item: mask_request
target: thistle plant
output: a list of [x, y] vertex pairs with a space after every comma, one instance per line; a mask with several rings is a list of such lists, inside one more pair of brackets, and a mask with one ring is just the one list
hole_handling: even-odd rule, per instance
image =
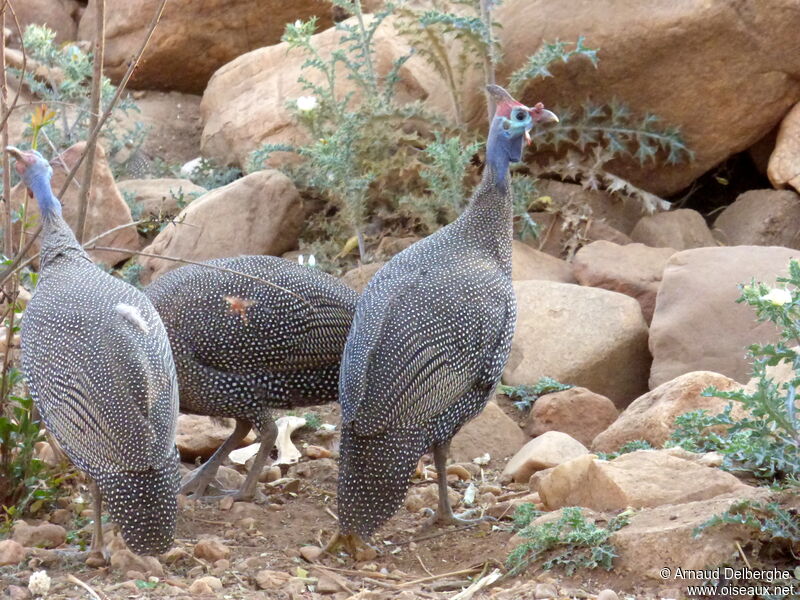
[[[695, 451], [718, 451], [724, 456], [723, 467], [732, 471], [745, 472], [767, 482], [780, 482], [795, 481], [800, 477], [800, 420], [797, 413], [797, 391], [800, 384], [800, 354], [797, 346], [800, 342], [800, 263], [792, 259], [789, 265], [789, 276], [778, 278], [776, 287], [756, 282], [741, 286], [742, 294], [738, 301], [754, 308], [758, 320], [772, 322], [778, 327], [781, 340], [774, 344], [752, 345], [748, 350], [753, 362], [752, 374], [755, 384], [750, 390], [721, 391], [711, 387], [703, 394], [732, 401], [721, 414], [712, 416], [702, 411], [696, 411], [683, 415], [676, 420], [677, 428], [670, 443]], [[792, 374], [785, 382], [776, 382], [769, 369], [780, 363], [791, 366]], [[738, 406], [743, 417], [734, 416], [733, 406]]]
[[[43, 101], [45, 105], [33, 105], [29, 133], [33, 146], [49, 157], [71, 145], [87, 138], [91, 115], [90, 94], [93, 67], [92, 56], [75, 44], [59, 46], [55, 43], [55, 33], [45, 26], [29, 25], [23, 35], [23, 43], [29, 58], [40, 66], [35, 70], [27, 69], [24, 75], [17, 69], [10, 68], [9, 72], [20, 78], [33, 94]], [[116, 176], [126, 172], [126, 163], [139, 149], [146, 136], [146, 130], [139, 121], [130, 128], [121, 127], [118, 120], [111, 118], [101, 134], [111, 167]], [[102, 106], [107, 107], [117, 88], [105, 77], [101, 89]], [[121, 100], [116, 109], [116, 116], [140, 111], [132, 99], [126, 98]], [[42, 143], [41, 137], [45, 137], [48, 142]]]

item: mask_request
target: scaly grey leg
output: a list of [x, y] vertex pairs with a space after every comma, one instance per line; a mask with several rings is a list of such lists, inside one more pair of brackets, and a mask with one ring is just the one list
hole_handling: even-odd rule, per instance
[[195, 497], [203, 497], [210, 482], [214, 480], [219, 467], [232, 450], [236, 448], [250, 431], [251, 427], [250, 423], [243, 420], [237, 419], [235, 429], [223, 445], [218, 448], [206, 463], [199, 467], [182, 486], [181, 493]]
[[274, 420], [270, 419], [263, 432], [259, 432], [261, 445], [252, 465], [241, 488], [234, 496], [238, 500], [250, 501], [254, 498], [258, 479], [274, 445], [278, 434], [278, 430]]

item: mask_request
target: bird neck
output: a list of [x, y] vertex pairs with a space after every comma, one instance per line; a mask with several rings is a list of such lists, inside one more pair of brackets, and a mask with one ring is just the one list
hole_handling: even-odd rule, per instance
[[491, 164], [486, 164], [483, 177], [470, 202], [460, 219], [465, 226], [466, 235], [491, 255], [510, 272], [511, 266], [511, 244], [513, 237], [513, 201], [507, 182], [507, 177], [499, 178]]
[[71, 255], [89, 260], [88, 256], [78, 242], [72, 230], [63, 218], [61, 204], [52, 192], [49, 177], [35, 177], [28, 185], [38, 204], [43, 229], [40, 253], [40, 257], [42, 268], [46, 267], [51, 262], [59, 255]]
[[40, 176], [32, 179], [28, 185], [37, 202], [42, 219], [45, 220], [53, 215], [60, 217], [62, 214], [61, 204], [52, 192], [49, 177]]

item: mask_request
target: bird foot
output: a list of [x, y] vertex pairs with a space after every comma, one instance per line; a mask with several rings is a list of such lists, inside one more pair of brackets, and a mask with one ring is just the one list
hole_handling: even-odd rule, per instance
[[213, 500], [228, 497], [232, 497], [234, 501], [253, 502], [263, 503], [267, 501], [268, 497], [264, 493], [257, 489], [250, 491], [240, 490], [215, 490], [215, 495], [207, 495], [203, 497], [206, 499]]
[[179, 493], [193, 499], [205, 498], [209, 497], [209, 488], [212, 488], [212, 494], [224, 494], [229, 490], [225, 490], [215, 477], [209, 477], [202, 473], [199, 473], [188, 478], [182, 485]]
[[105, 551], [97, 550], [93, 550], [89, 552], [88, 556], [85, 561], [85, 563], [88, 567], [95, 568], [99, 568], [108, 565], [108, 558]]
[[330, 542], [326, 546], [325, 551], [333, 555], [337, 555], [341, 551], [345, 552], [357, 561], [365, 561], [374, 559], [380, 554], [379, 550], [363, 541], [357, 534], [344, 534], [337, 532]]
[[476, 519], [470, 519], [469, 517], [477, 513], [479, 509], [470, 509], [459, 515], [452, 514], [452, 511], [444, 512], [440, 512], [429, 508], [425, 511], [431, 516], [424, 522], [424, 527], [430, 527], [434, 525], [442, 526], [453, 525], [471, 525], [486, 521], [497, 521], [494, 517], [485, 515]]

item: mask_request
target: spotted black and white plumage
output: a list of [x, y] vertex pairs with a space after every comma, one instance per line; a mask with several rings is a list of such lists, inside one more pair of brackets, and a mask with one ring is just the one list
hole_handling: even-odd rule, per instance
[[[329, 274], [274, 256], [242, 256], [208, 261], [208, 265], [250, 275], [263, 281], [229, 272], [197, 265], [185, 266], [167, 273], [144, 290], [162, 316], [171, 341], [178, 371], [181, 410], [190, 413], [233, 418], [248, 425], [233, 435], [246, 434], [250, 426], [255, 427], [268, 451], [274, 441], [269, 434], [276, 433], [270, 412], [271, 408], [292, 408], [330, 402], [337, 399], [340, 360], [357, 299], [357, 293]], [[251, 476], [242, 489], [249, 485], [251, 494], [256, 481]], [[213, 456], [213, 471], [225, 456]], [[226, 446], [221, 451], [226, 454], [233, 448]]]
[[[449, 441], [458, 430], [484, 408], [500, 378], [510, 350], [516, 316], [516, 303], [511, 281], [512, 201], [507, 182], [508, 163], [519, 159], [522, 141], [536, 116], [556, 117], [540, 107], [530, 109], [514, 101], [499, 87], [498, 110], [490, 132], [484, 176], [464, 213], [457, 220], [397, 255], [375, 275], [360, 298], [342, 362], [340, 388], [343, 417], [338, 495], [340, 534], [368, 537], [393, 515], [402, 504], [420, 456], [431, 449], [445, 456]], [[440, 507], [450, 510], [440, 486]]]
[[95, 481], [128, 546], [137, 553], [162, 553], [172, 545], [177, 516], [178, 457], [174, 442], [178, 405], [176, 375], [166, 331], [154, 307], [140, 291], [95, 267], [60, 214], [60, 207], [50, 191], [50, 166], [36, 153], [14, 151], [20, 173], [38, 200], [43, 227], [40, 280], [23, 316], [21, 335], [23, 369], [37, 407], [48, 430], [75, 465]]

